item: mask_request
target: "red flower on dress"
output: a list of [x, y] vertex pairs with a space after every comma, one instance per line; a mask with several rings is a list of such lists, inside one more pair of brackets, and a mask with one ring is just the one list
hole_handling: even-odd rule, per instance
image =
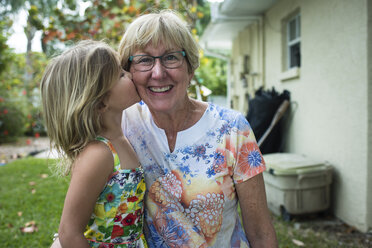
[[110, 193], [106, 195], [106, 198], [108, 202], [112, 202], [115, 198], [115, 195], [112, 193]]
[[115, 239], [113, 238], [121, 236], [124, 234], [124, 231], [122, 227], [115, 225], [114, 224], [113, 229], [111, 236], [111, 239]]
[[115, 222], [120, 222], [122, 219], [121, 215], [116, 215], [114, 219]]
[[123, 222], [121, 222], [123, 226], [126, 226], [133, 225], [137, 217], [132, 213], [128, 214], [122, 221]]
[[138, 201], [138, 197], [137, 196], [134, 196], [127, 198], [127, 201], [130, 202], [134, 202]]
[[100, 248], [114, 248], [114, 245], [112, 244], [108, 244], [102, 243], [97, 247]]

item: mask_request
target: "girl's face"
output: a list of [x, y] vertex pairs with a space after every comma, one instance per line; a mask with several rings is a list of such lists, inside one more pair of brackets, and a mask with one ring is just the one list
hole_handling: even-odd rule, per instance
[[131, 73], [123, 70], [122, 71], [118, 80], [110, 90], [108, 93], [108, 96], [105, 103], [110, 109], [121, 111], [140, 101], [141, 100], [137, 92], [137, 90], [133, 82]]
[[[187, 89], [194, 73], [189, 73], [188, 68], [188, 64], [186, 58], [184, 57], [184, 61], [180, 67], [171, 69], [166, 68], [161, 64], [160, 59], [155, 59], [155, 63], [152, 69], [144, 72], [140, 71], [136, 71], [131, 65], [130, 71], [133, 76], [133, 80], [138, 90], [140, 96], [152, 112], [173, 113], [179, 109], [183, 108], [184, 103], [187, 96]], [[166, 49], [163, 45], [153, 46], [150, 42], [144, 49], [138, 50], [132, 55], [142, 55], [161, 56], [168, 53], [183, 50], [179, 47], [175, 47], [171, 49]]]

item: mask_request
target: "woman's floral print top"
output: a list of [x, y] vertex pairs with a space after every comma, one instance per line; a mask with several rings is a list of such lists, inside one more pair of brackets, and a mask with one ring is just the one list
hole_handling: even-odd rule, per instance
[[103, 142], [108, 145], [114, 156], [114, 170], [97, 200], [93, 213], [87, 226], [84, 234], [92, 247], [122, 248], [133, 247], [147, 247], [143, 232], [143, 215], [144, 205], [143, 201], [146, 188], [145, 187], [144, 176], [142, 166], [135, 169], [121, 169], [119, 158], [112, 144], [106, 139], [102, 137], [97, 137], [96, 139]]
[[200, 120], [193, 126], [186, 130], [178, 132], [174, 151], [170, 152], [164, 130], [157, 127], [148, 108], [144, 103], [140, 102], [124, 111], [122, 122], [124, 132], [134, 148], [144, 169], [147, 188], [145, 199], [145, 234], [149, 247], [250, 247], [241, 224], [237, 210], [238, 203], [235, 189], [235, 185], [247, 180], [265, 170], [265, 164], [251, 128], [243, 115], [235, 111], [210, 104]]

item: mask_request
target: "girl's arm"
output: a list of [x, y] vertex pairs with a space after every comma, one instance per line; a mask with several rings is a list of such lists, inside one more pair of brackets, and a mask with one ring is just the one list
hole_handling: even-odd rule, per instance
[[79, 154], [74, 164], [71, 180], [66, 196], [63, 210], [59, 228], [59, 237], [62, 247], [66, 247], [70, 248], [77, 247], [81, 248], [90, 247], [86, 239], [83, 234], [93, 211], [97, 199], [109, 177], [113, 170], [114, 160], [111, 152], [107, 146], [101, 142], [92, 142]]

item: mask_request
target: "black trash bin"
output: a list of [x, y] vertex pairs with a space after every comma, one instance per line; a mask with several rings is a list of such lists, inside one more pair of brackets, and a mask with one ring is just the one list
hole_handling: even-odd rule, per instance
[[[261, 143], [259, 141], [260, 149], [263, 154], [280, 152], [282, 141], [282, 120], [274, 123], [273, 122], [274, 117], [278, 117], [278, 111], [285, 111], [287, 104], [284, 110], [283, 108], [284, 102], [289, 104], [290, 98], [290, 91], [285, 90], [281, 93], [277, 92], [274, 87], [270, 90], [264, 90], [262, 87], [255, 92], [255, 96], [249, 102], [249, 106], [248, 113], [246, 117], [252, 128], [256, 137], [257, 142], [262, 138], [265, 140]], [[269, 133], [266, 131], [270, 131]]]

